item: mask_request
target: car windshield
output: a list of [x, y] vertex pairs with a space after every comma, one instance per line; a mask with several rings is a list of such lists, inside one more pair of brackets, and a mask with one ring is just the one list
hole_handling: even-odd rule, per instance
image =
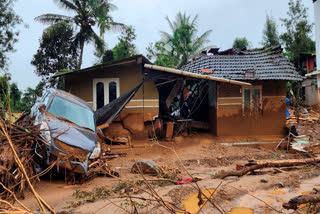
[[62, 117], [82, 127], [85, 127], [95, 131], [94, 115], [93, 112], [81, 106], [67, 100], [58, 96], [55, 96], [49, 108], [48, 112], [58, 117]]

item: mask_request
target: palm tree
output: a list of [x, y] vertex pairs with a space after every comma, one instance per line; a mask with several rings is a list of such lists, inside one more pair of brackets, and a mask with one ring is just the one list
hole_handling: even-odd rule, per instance
[[[108, 1], [110, 0], [54, 0], [58, 5], [63, 8], [76, 14], [73, 17], [64, 15], [56, 14], [44, 14], [39, 16], [34, 19], [45, 24], [54, 24], [60, 22], [66, 22], [75, 25], [77, 30], [79, 26], [79, 30], [74, 37], [74, 44], [80, 48], [80, 55], [77, 67], [79, 69], [81, 68], [83, 53], [84, 46], [86, 42], [93, 42], [98, 52], [102, 53], [104, 52], [105, 44], [102, 38], [106, 30], [123, 28], [125, 26], [123, 24], [115, 22], [109, 13], [118, 8], [113, 4]], [[96, 25], [100, 31], [100, 36], [95, 33], [93, 29]]]
[[176, 16], [173, 22], [167, 17], [166, 18], [171, 30], [171, 34], [163, 31], [161, 31], [162, 41], [166, 44], [165, 46], [168, 54], [174, 57], [174, 61], [176, 62], [176, 65], [181, 66], [187, 63], [189, 59], [200, 51], [204, 44], [208, 42], [208, 37], [213, 30], [208, 30], [198, 37], [197, 36], [198, 31], [197, 26], [198, 14], [191, 20], [191, 16], [188, 16], [184, 13], [179, 12]]

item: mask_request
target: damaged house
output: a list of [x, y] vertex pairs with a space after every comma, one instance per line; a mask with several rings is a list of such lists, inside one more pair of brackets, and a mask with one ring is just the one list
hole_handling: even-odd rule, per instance
[[[64, 76], [65, 91], [73, 94], [84, 100], [93, 107], [94, 110], [98, 110], [115, 100], [119, 97], [137, 86], [143, 79], [144, 64], [151, 62], [141, 55], [137, 55], [128, 58], [107, 63], [83, 69], [78, 71], [66, 73], [56, 73], [59, 77]], [[131, 134], [137, 138], [141, 138], [145, 136], [144, 122], [153, 120], [158, 116], [159, 108], [159, 100], [157, 88], [154, 83], [149, 81], [144, 83], [138, 91], [135, 91], [135, 95], [119, 113], [112, 124], [113, 131], [109, 129], [108, 134], [125, 136], [126, 137]]]
[[240, 50], [231, 49], [224, 51], [214, 48], [195, 56], [190, 62], [179, 69], [175, 69], [152, 65], [146, 58], [140, 55], [68, 73], [62, 73], [55, 75], [64, 78], [65, 90], [85, 100], [96, 109], [97, 125], [107, 124], [104, 134], [111, 135], [130, 135], [136, 138], [150, 137], [150, 131], [156, 132], [158, 136], [170, 138], [184, 131], [195, 129], [209, 132], [216, 136], [242, 136], [281, 135], [285, 134], [286, 81], [301, 81], [302, 77], [297, 73], [293, 65], [282, 54], [282, 48], [276, 47], [268, 49]]

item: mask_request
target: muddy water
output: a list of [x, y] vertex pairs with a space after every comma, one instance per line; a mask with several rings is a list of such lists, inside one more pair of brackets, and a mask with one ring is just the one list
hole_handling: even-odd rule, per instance
[[[210, 189], [203, 189], [202, 191], [205, 196], [201, 195], [202, 203], [200, 204], [199, 201], [199, 193], [197, 192], [190, 195], [185, 198], [182, 202], [183, 205], [186, 211], [191, 214], [196, 214], [198, 213], [200, 209], [202, 209], [205, 205], [207, 201], [206, 197], [208, 197], [208, 198], [213, 195], [214, 195], [216, 190], [212, 188]], [[178, 212], [177, 214], [183, 214], [179, 212]], [[199, 203], [200, 205], [199, 207]]]
[[[283, 188], [277, 189], [276, 187], [273, 189], [262, 190], [254, 192], [249, 193], [262, 200], [269, 205], [278, 210], [285, 213], [290, 213], [290, 212], [282, 208], [282, 204], [288, 202], [292, 198], [300, 195], [309, 194], [312, 190], [314, 186], [320, 186], [320, 176], [312, 179], [302, 181], [299, 188]], [[236, 206], [243, 207], [247, 207], [252, 209], [256, 213], [267, 213], [265, 212], [276, 213], [271, 210], [263, 203], [258, 201], [248, 194], [247, 194], [234, 201]], [[305, 204], [298, 207], [303, 214], [308, 208]], [[239, 209], [231, 209], [229, 213], [241, 213], [236, 211]], [[250, 213], [249, 211], [243, 213]]]
[[228, 213], [229, 214], [254, 214], [254, 211], [252, 209], [244, 207], [234, 207], [236, 208], [232, 208]]

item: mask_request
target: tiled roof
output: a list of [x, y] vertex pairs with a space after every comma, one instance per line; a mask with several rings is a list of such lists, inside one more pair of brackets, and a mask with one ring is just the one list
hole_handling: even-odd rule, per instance
[[[225, 78], [235, 80], [289, 80], [300, 81], [304, 78], [299, 75], [294, 66], [287, 58], [283, 56], [281, 47], [273, 47], [275, 48], [264, 49], [242, 50], [231, 49], [220, 52], [216, 50], [209, 50], [208, 53], [202, 53], [194, 58], [191, 62], [179, 68], [181, 70], [188, 72], [211, 75], [215, 77]], [[211, 74], [207, 69], [213, 70]]]

